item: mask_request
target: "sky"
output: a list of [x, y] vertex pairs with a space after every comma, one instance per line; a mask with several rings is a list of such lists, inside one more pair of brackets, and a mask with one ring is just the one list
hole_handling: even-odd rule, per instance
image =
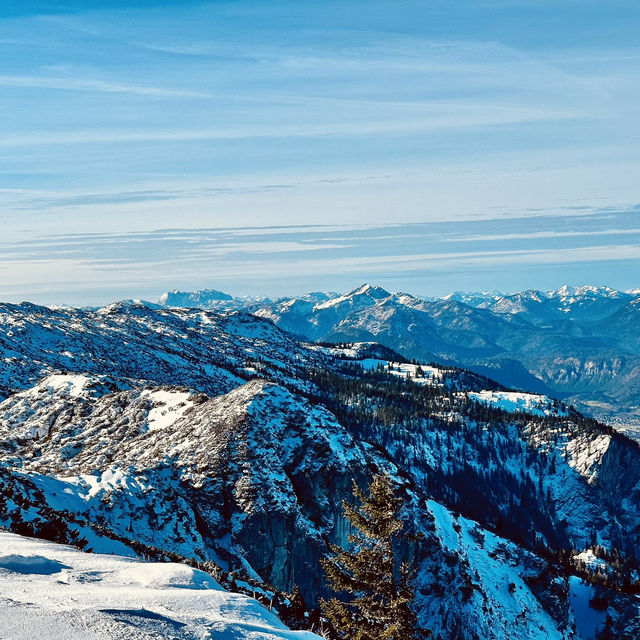
[[554, 289], [565, 283], [607, 285], [622, 289], [640, 287], [640, 3], [634, 1], [548, 0], [226, 1], [210, 2], [55, 0], [34, 2], [5, 0], [0, 9], [0, 300], [85, 305], [125, 298], [157, 299], [164, 290], [214, 288], [238, 295], [290, 295], [312, 290], [348, 290], [365, 281], [416, 294], [443, 295], [455, 290]]

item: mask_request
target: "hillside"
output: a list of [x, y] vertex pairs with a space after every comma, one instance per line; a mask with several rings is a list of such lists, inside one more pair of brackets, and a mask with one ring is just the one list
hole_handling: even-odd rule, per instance
[[[270, 590], [281, 598], [297, 584], [312, 617], [320, 597], [329, 595], [319, 563], [330, 543], [346, 545], [349, 532], [341, 512], [341, 500], [350, 500], [352, 480], [364, 486], [375, 472], [386, 471], [409, 502], [403, 515], [409, 534], [397, 552], [415, 567], [416, 609], [421, 622], [439, 638], [588, 638], [605, 620], [584, 615], [593, 596], [600, 593], [617, 637], [636, 637], [640, 611], [635, 593], [640, 552], [640, 449], [633, 441], [543, 394], [517, 393], [471, 371], [424, 362], [416, 364], [377, 344], [304, 345], [268, 320], [238, 312], [157, 309], [138, 303], [113, 305], [101, 310], [55, 310], [29, 305], [3, 306], [2, 369], [6, 398], [0, 405], [0, 524], [17, 533], [72, 543], [87, 550], [208, 564], [223, 587]], [[595, 627], [576, 635], [574, 630], [593, 618]]]
[[[530, 290], [510, 295], [494, 293], [457, 293], [441, 298], [422, 298], [403, 293], [392, 293], [367, 283], [345, 294], [313, 295], [269, 301], [234, 298], [233, 305], [274, 321], [281, 328], [312, 341], [375, 341], [390, 347], [409, 359], [432, 360], [469, 368], [497, 380], [508, 387], [548, 394], [574, 405], [582, 411], [632, 434], [640, 430], [640, 402], [637, 391], [640, 378], [640, 333], [637, 291], [624, 292], [605, 287], [565, 287], [549, 292]], [[180, 303], [189, 306], [217, 306], [218, 302], [195, 294], [180, 297]]]

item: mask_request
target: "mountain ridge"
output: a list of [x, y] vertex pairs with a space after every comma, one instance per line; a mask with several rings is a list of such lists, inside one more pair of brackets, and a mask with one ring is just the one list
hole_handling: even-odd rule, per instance
[[375, 341], [394, 349], [405, 357], [432, 360], [467, 367], [499, 380], [503, 384], [554, 395], [576, 405], [583, 411], [625, 429], [640, 428], [640, 399], [636, 391], [640, 373], [640, 316], [637, 312], [639, 298], [637, 291], [624, 292], [603, 286], [564, 286], [548, 292], [529, 290], [514, 294], [451, 294], [442, 298], [423, 298], [404, 293], [394, 293], [366, 283], [342, 295], [329, 295], [319, 301], [304, 296], [278, 299], [265, 303], [235, 299], [233, 305], [270, 320], [287, 331], [311, 341]]
[[[83, 539], [96, 551], [118, 548], [120, 554], [156, 552], [217, 565], [222, 574], [287, 591], [297, 583], [310, 611], [327, 592], [319, 562], [330, 544], [347, 545], [349, 531], [341, 512], [341, 500], [350, 500], [353, 480], [363, 487], [374, 472], [389, 472], [397, 491], [407, 496], [409, 505], [403, 514], [410, 536], [399, 543], [398, 554], [417, 568], [416, 606], [421, 622], [441, 638], [576, 638], [574, 601], [602, 594], [620, 637], [634, 628], [635, 602], [629, 594], [640, 549], [637, 495], [640, 490], [640, 457], [638, 444], [549, 397], [512, 391], [472, 371], [426, 361], [414, 362], [376, 344], [303, 344], [265, 318], [239, 311], [207, 312], [195, 309], [159, 309], [127, 302], [96, 310], [50, 309], [33, 305], [3, 306], [0, 313], [0, 372], [7, 388], [0, 409], [0, 524], [16, 532], [70, 542]], [[606, 576], [579, 563], [606, 548]], [[356, 313], [367, 313], [385, 302], [369, 300]], [[472, 320], [486, 312], [468, 308]], [[458, 302], [444, 309], [457, 314]]]

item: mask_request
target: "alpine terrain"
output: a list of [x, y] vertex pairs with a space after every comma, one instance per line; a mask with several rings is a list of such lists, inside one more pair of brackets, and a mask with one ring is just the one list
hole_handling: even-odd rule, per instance
[[606, 287], [582, 286], [564, 286], [557, 290], [545, 292], [530, 290], [510, 295], [495, 293], [455, 293], [443, 298], [425, 298], [402, 293], [391, 293], [377, 286], [365, 284], [345, 294], [316, 294], [284, 299], [223, 298], [216, 292], [203, 291], [192, 293], [174, 292], [163, 295], [159, 303], [164, 306], [197, 306], [215, 309], [243, 308], [274, 321], [281, 328], [312, 341], [375, 341], [391, 348], [406, 357], [467, 367], [511, 387], [551, 395], [577, 407], [582, 411], [633, 435], [640, 432], [640, 401], [637, 390], [640, 383], [640, 290], [619, 291]]
[[[593, 407], [591, 398], [632, 403], [630, 386], [615, 393], [609, 379], [626, 320], [637, 302], [633, 294], [575, 292], [579, 305], [559, 293], [536, 297], [426, 300], [366, 285], [346, 295], [316, 294], [280, 301], [231, 299], [220, 292], [166, 295], [159, 305], [132, 301], [95, 309], [49, 308], [28, 304], [0, 304], [0, 525], [8, 532], [0, 535], [0, 636], [30, 638], [38, 617], [48, 620], [52, 637], [88, 638], [312, 638], [311, 631], [333, 638], [320, 606], [334, 595], [323, 568], [333, 549], [349, 549], [353, 529], [342, 504], [354, 505], [353, 484], [365, 488], [383, 473], [401, 500], [402, 534], [395, 537], [394, 555], [408, 566], [417, 624], [441, 640], [638, 638], [640, 627], [640, 445], [621, 432], [579, 412], [572, 404]], [[616, 366], [619, 383], [631, 385], [635, 343], [627, 332], [628, 354]], [[564, 349], [562, 335], [582, 346], [573, 365], [550, 351]]]

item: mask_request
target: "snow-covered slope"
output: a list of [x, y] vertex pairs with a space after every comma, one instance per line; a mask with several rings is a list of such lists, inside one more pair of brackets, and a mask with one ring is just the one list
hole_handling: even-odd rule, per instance
[[[472, 619], [474, 628], [482, 630], [480, 637], [526, 638], [533, 640], [548, 640], [570, 637], [570, 629], [573, 617], [565, 604], [560, 604], [562, 625], [542, 605], [531, 589], [532, 578], [540, 574], [542, 570], [540, 559], [524, 553], [514, 545], [490, 532], [482, 529], [474, 522], [453, 513], [436, 502], [429, 501], [428, 505], [434, 516], [435, 524], [435, 534], [442, 545], [443, 553], [450, 554], [464, 566], [468, 564], [468, 572], [462, 571], [462, 586], [468, 598], [476, 606], [468, 607], [467, 613]], [[552, 576], [550, 582], [555, 583], [559, 593], [567, 591], [567, 583], [559, 576]], [[435, 627], [436, 634], [446, 634], [446, 629]], [[438, 620], [437, 616], [433, 614], [432, 619]]]
[[566, 406], [560, 406], [558, 402], [546, 396], [541, 395], [518, 392], [494, 391], [485, 390], [478, 392], [469, 392], [468, 397], [484, 404], [498, 408], [511, 413], [518, 412], [529, 413], [533, 415], [542, 416], [550, 415], [565, 416], [568, 414]]
[[[289, 592], [297, 584], [310, 610], [329, 594], [319, 562], [331, 544], [347, 545], [349, 530], [341, 510], [342, 501], [351, 499], [352, 480], [364, 486], [375, 472], [386, 470], [408, 502], [404, 518], [410, 535], [398, 545], [398, 556], [415, 564], [420, 620], [443, 638], [511, 640], [510, 629], [518, 629], [519, 640], [543, 629], [551, 638], [573, 639], [567, 574], [579, 571], [569, 559], [573, 548], [583, 552], [598, 545], [621, 558], [610, 579], [632, 579], [640, 544], [639, 517], [640, 461], [638, 447], [615, 432], [546, 397], [510, 392], [478, 374], [448, 366], [411, 362], [373, 343], [304, 346], [266, 320], [238, 312], [224, 314], [126, 304], [95, 311], [53, 310], [27, 305], [5, 306], [0, 344], [0, 372], [12, 384], [0, 406], [0, 523], [15, 531], [121, 555], [182, 558], [217, 564], [221, 585], [233, 579]], [[357, 314], [373, 313], [383, 328], [386, 298], [375, 301], [369, 289], [353, 296], [370, 295]], [[484, 318], [481, 311], [469, 308], [456, 319], [466, 328]], [[619, 613], [634, 601], [610, 609], [628, 627], [635, 614]], [[448, 300], [439, 317], [456, 316], [460, 303]], [[413, 300], [399, 315], [423, 312]]]
[[[321, 534], [336, 536], [332, 495], [348, 493], [352, 477], [363, 477], [370, 458], [326, 409], [312, 405], [283, 387], [257, 379], [215, 398], [173, 387], [148, 388], [119, 391], [97, 397], [92, 393], [92, 378], [85, 383], [86, 393], [68, 396], [66, 386], [60, 383], [57, 396], [41, 392], [50, 385], [49, 378], [32, 390], [22, 391], [0, 404], [0, 450], [7, 451], [3, 459], [20, 477], [27, 476], [44, 494], [47, 504], [58, 510], [70, 509], [83, 521], [100, 522], [120, 537], [202, 560], [213, 560], [227, 568], [242, 568], [286, 589], [299, 582], [307, 595], [317, 588], [317, 571], [304, 577], [305, 555], [321, 553]], [[280, 534], [267, 537], [258, 534], [266, 528], [280, 530]], [[300, 557], [295, 554], [295, 545], [310, 546]], [[25, 404], [35, 407], [35, 412], [24, 412]], [[313, 493], [313, 503], [302, 498]]]
[[0, 531], [0, 637], [15, 640], [61, 640], [156, 640], [161, 637], [176, 640], [316, 640], [320, 637], [310, 632], [288, 630], [274, 614], [247, 596], [227, 592], [208, 574], [185, 565], [172, 563], [153, 563], [117, 556], [84, 553], [73, 548]]
[[[592, 437], [568, 423], [553, 440], [543, 425], [532, 424], [520, 434], [510, 425], [466, 426], [464, 438], [451, 438], [451, 411], [408, 430], [394, 429], [395, 441], [364, 434], [355, 439], [328, 411], [276, 384], [255, 380], [214, 399], [175, 386], [94, 392], [94, 386], [104, 380], [71, 375], [48, 378], [34, 388], [14, 395], [0, 405], [3, 461], [14, 482], [29, 481], [42, 493], [37, 502], [59, 511], [71, 511], [82, 535], [95, 550], [111, 548], [109, 543], [90, 536], [92, 523], [98, 523], [125, 545], [138, 543], [207, 561], [289, 589], [299, 583], [307, 599], [323, 590], [317, 565], [327, 539], [345, 545], [347, 531], [340, 517], [340, 500], [348, 496], [351, 477], [363, 482], [370, 468], [387, 469], [400, 479], [409, 472], [413, 485], [412, 528], [429, 542], [426, 547], [410, 552], [426, 561], [421, 588], [425, 590], [446, 563], [446, 545], [429, 536], [430, 521], [444, 501], [486, 523], [474, 525], [484, 536], [503, 500], [516, 500], [527, 507], [512, 514], [511, 535], [530, 545], [538, 539], [553, 547], [564, 533], [559, 519], [566, 521], [573, 546], [586, 547], [590, 531], [606, 507], [599, 497], [600, 478], [612, 440], [607, 435]], [[477, 589], [505, 621], [505, 630], [536, 595], [531, 593], [523, 600], [502, 602], [481, 580]], [[450, 593], [427, 597], [424, 611], [431, 611], [436, 602], [469, 616], [463, 582], [457, 596]], [[11, 493], [12, 502], [23, 505], [17, 517], [15, 505], [10, 507], [8, 525], [34, 518], [35, 510]], [[471, 568], [487, 579], [484, 552], [478, 545], [464, 554]], [[619, 528], [601, 525], [600, 540], [620, 542]], [[615, 518], [623, 529], [636, 511], [623, 511], [618, 504]], [[390, 371], [375, 374], [408, 386], [415, 382]], [[521, 550], [515, 556], [529, 557], [514, 570], [520, 576], [528, 575], [531, 557]], [[443, 369], [435, 388], [446, 394], [452, 380]], [[464, 483], [472, 472], [487, 479], [484, 489], [474, 480], [466, 490]], [[491, 565], [502, 575], [509, 571], [500, 558]], [[472, 486], [484, 493], [485, 505], [470, 493]], [[382, 456], [365, 440], [385, 446], [387, 454]], [[425, 511], [424, 502], [429, 494], [438, 496]], [[542, 573], [546, 564], [538, 558], [534, 563]], [[464, 393], [453, 394], [464, 406]], [[558, 521], [546, 510], [556, 508]], [[531, 459], [537, 448], [543, 457]], [[489, 629], [490, 617], [481, 622]], [[444, 548], [434, 554], [434, 544]]]
[[188, 309], [152, 309], [143, 304], [116, 303], [97, 310], [53, 309], [24, 303], [20, 305], [0, 304], [0, 399], [14, 391], [29, 387], [49, 373], [64, 372], [107, 374], [114, 380], [143, 380], [159, 384], [181, 384], [210, 393], [226, 392], [260, 373], [261, 369], [268, 368], [270, 377], [293, 380], [302, 360], [309, 363], [315, 355], [298, 345], [296, 341], [269, 322], [243, 312], [219, 313]]

